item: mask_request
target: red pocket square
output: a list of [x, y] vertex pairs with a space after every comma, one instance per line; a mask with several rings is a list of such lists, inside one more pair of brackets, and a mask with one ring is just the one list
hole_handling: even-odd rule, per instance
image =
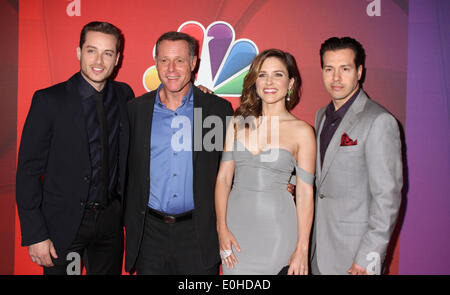
[[341, 146], [350, 146], [357, 145], [357, 140], [354, 140], [354, 141], [345, 133], [344, 133], [341, 138]]

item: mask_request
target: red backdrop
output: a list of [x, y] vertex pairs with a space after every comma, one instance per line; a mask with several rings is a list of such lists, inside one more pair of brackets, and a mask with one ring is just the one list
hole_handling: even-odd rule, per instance
[[[300, 103], [292, 113], [313, 125], [315, 112], [330, 101], [322, 85], [319, 58], [320, 43], [331, 36], [352, 36], [364, 45], [367, 55], [366, 66], [368, 70], [364, 87], [371, 97], [386, 107], [404, 124], [405, 118], [408, 16], [407, 1], [384, 1], [324, 0], [320, 1], [278, 0], [234, 0], [148, 1], [144, 0], [124, 1], [117, 0], [73, 1], [49, 0], [28, 0], [19, 2], [19, 34], [17, 120], [17, 146], [34, 91], [66, 80], [79, 69], [76, 53], [81, 29], [86, 23], [95, 20], [109, 21], [119, 27], [125, 35], [125, 46], [122, 64], [116, 80], [128, 83], [138, 96], [146, 91], [142, 82], [144, 71], [153, 64], [152, 52], [155, 41], [164, 32], [177, 29], [185, 21], [197, 21], [205, 27], [216, 21], [225, 21], [233, 27], [237, 39], [246, 38], [254, 42], [260, 51], [269, 48], [279, 48], [290, 52], [296, 57], [303, 80], [303, 95]], [[20, 247], [20, 227], [16, 216], [14, 274], [37, 274], [43, 271], [31, 262], [25, 248]], [[394, 237], [392, 262], [389, 273], [398, 273], [398, 240]], [[371, 16], [368, 6], [375, 10], [380, 9], [380, 15]], [[238, 98], [230, 98], [234, 104]]]

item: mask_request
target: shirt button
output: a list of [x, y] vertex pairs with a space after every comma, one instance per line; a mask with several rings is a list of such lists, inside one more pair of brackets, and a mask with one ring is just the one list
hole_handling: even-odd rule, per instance
[[174, 115], [177, 116], [178, 115], [175, 111]]
[[173, 173], [174, 178], [176, 176], [178, 175], [175, 173]]
[[321, 199], [325, 198], [326, 197], [322, 194], [320, 194], [319, 197]]
[[177, 195], [175, 194], [174, 193], [173, 198], [177, 198]]

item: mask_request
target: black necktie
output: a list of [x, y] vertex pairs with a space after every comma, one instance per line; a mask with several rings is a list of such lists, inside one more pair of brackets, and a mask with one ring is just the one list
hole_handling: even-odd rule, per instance
[[104, 96], [101, 92], [94, 95], [94, 97], [96, 102], [96, 106], [99, 123], [100, 129], [101, 154], [101, 178], [103, 183], [102, 188], [102, 192], [100, 192], [101, 198], [101, 202], [109, 202], [109, 196], [108, 192], [109, 188], [109, 177], [110, 179], [109, 170], [109, 150], [108, 129], [106, 119], [104, 106], [103, 101]]

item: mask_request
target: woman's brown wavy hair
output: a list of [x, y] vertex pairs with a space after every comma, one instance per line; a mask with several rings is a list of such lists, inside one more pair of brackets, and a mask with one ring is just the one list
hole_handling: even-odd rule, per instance
[[292, 110], [298, 103], [300, 99], [302, 80], [294, 57], [290, 53], [277, 49], [267, 49], [256, 56], [252, 62], [248, 73], [244, 79], [242, 94], [240, 98], [240, 105], [236, 110], [234, 114], [235, 117], [243, 117], [244, 119], [251, 115], [257, 118], [262, 115], [262, 103], [256, 92], [256, 82], [260, 70], [265, 60], [270, 57], [275, 57], [284, 63], [288, 71], [289, 79], [294, 78], [294, 83], [289, 101], [285, 100], [285, 106], [288, 111]]

